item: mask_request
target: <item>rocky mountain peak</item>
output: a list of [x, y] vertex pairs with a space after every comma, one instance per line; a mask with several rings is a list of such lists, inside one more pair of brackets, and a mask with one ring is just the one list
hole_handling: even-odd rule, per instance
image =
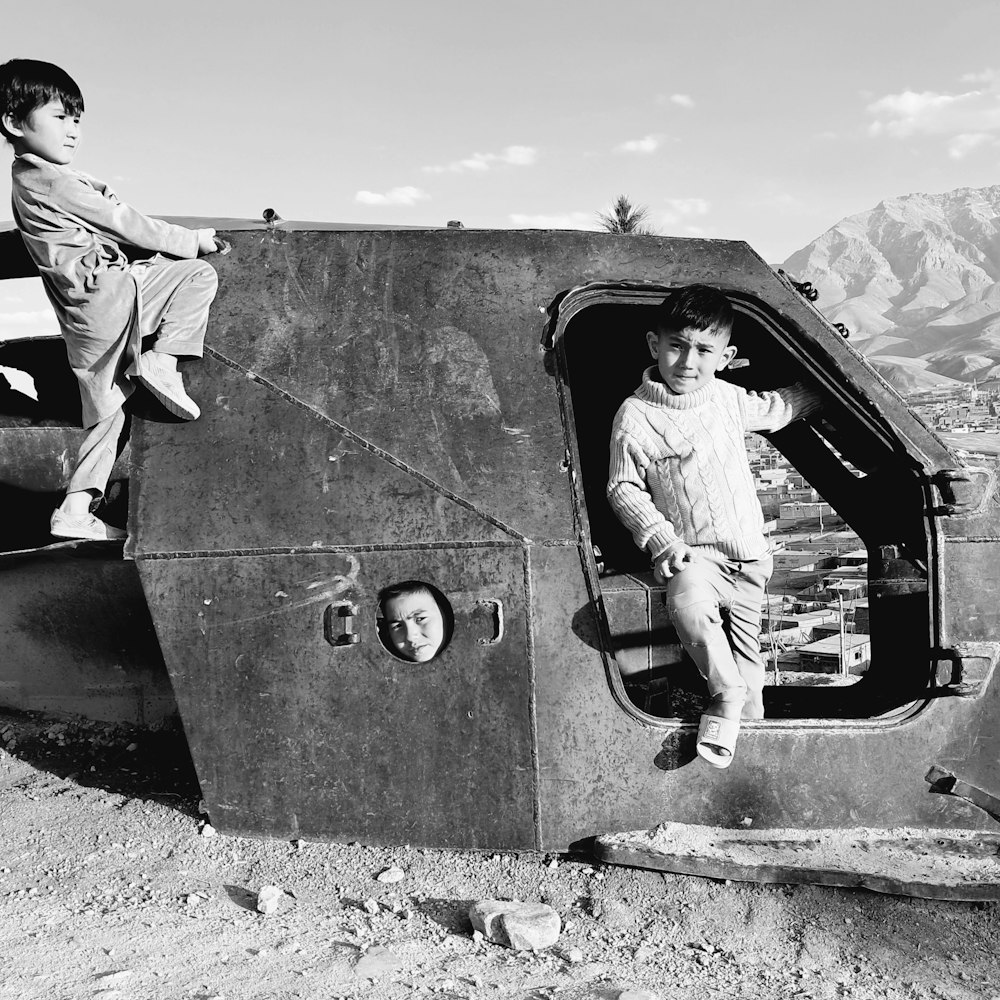
[[950, 382], [1000, 378], [1000, 184], [981, 188], [961, 188], [942, 194], [917, 193], [886, 199], [871, 209], [843, 219], [817, 239], [789, 257], [782, 267], [799, 280], [809, 280], [819, 291], [818, 307], [833, 322], [844, 323], [851, 332], [851, 341], [902, 392]]

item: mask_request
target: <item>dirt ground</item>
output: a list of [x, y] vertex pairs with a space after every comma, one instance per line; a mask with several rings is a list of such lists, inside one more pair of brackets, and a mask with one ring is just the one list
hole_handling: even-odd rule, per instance
[[[1000, 998], [1000, 904], [919, 900], [837, 888], [730, 883], [596, 864], [576, 855], [497, 854], [244, 839], [202, 834], [197, 781], [181, 733], [130, 729], [29, 714], [0, 714], [0, 997], [21, 999], [224, 1000], [373, 997], [508, 998], [575, 1000], [809, 998]], [[543, 953], [518, 952], [474, 938], [467, 914], [470, 903], [483, 897], [547, 902], [559, 912], [563, 925], [558, 943]], [[284, 890], [277, 911], [266, 915], [256, 912], [257, 892], [267, 884]], [[392, 866], [403, 870], [402, 880], [386, 885], [376, 877]]]

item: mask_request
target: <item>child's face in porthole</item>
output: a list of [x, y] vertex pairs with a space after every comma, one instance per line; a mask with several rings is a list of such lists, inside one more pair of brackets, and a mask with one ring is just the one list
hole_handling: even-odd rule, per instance
[[444, 638], [444, 623], [442, 614], [433, 596], [427, 590], [390, 598], [384, 603], [383, 612], [386, 634], [395, 651], [405, 659], [417, 662], [426, 662], [432, 659], [439, 650]]

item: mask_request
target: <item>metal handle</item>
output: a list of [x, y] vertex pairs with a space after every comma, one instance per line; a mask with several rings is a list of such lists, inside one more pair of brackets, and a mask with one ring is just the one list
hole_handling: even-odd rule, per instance
[[353, 631], [353, 619], [358, 613], [357, 606], [348, 602], [342, 602], [325, 607], [324, 612], [323, 627], [325, 640], [332, 646], [337, 647], [358, 644], [361, 638], [360, 634]]
[[494, 633], [492, 638], [481, 638], [477, 639], [477, 644], [485, 646], [494, 645], [500, 642], [503, 637], [504, 631], [504, 619], [503, 606], [501, 601], [497, 599], [477, 600], [475, 605], [492, 609], [494, 622]]

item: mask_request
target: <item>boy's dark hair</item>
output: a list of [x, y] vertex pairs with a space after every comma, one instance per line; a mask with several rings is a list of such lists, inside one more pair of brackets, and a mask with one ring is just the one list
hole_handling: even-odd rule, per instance
[[0, 65], [0, 131], [9, 141], [15, 138], [3, 126], [2, 117], [9, 116], [18, 124], [23, 123], [33, 111], [53, 100], [61, 100], [66, 111], [73, 116], [83, 115], [84, 99], [76, 82], [61, 68], [51, 63], [28, 59], [14, 59]]
[[406, 580], [389, 585], [381, 589], [378, 594], [378, 601], [379, 613], [383, 611], [385, 604], [392, 599], [426, 592], [436, 599], [435, 589], [425, 582], [417, 580]]
[[690, 328], [698, 330], [715, 329], [718, 335], [729, 338], [733, 327], [734, 315], [732, 307], [726, 295], [715, 287], [703, 284], [691, 284], [674, 290], [657, 306], [654, 314], [653, 327], [658, 333], [675, 332]]

